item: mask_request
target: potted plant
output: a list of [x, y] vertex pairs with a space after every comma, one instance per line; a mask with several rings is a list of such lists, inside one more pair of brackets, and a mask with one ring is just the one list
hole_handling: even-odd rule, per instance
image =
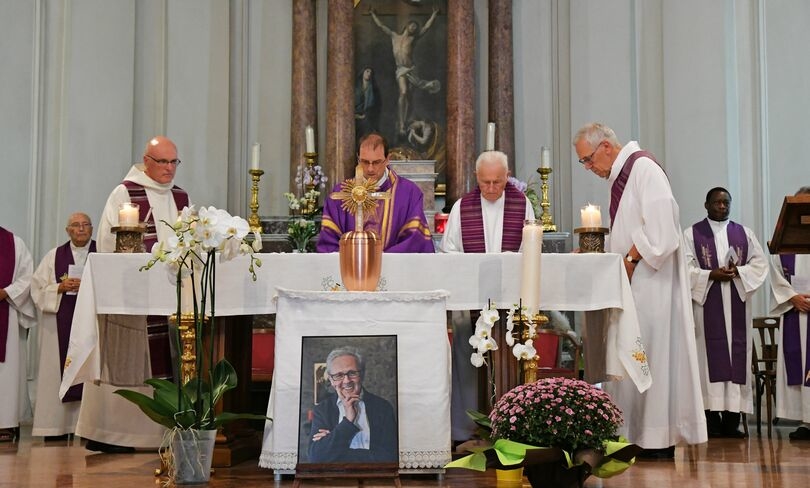
[[545, 378], [531, 383], [517, 386], [502, 396], [494, 406], [489, 416], [471, 415], [480, 425], [490, 430], [491, 446], [473, 449], [473, 454], [450, 463], [445, 467], [458, 467], [483, 471], [488, 467], [505, 468], [522, 466], [532, 487], [581, 487], [590, 475], [605, 478], [620, 474], [634, 463], [634, 456], [640, 451], [639, 447], [628, 443], [617, 435], [617, 429], [622, 423], [622, 414], [607, 393], [584, 381], [565, 378]]
[[[224, 393], [236, 387], [237, 375], [232, 365], [224, 358], [213, 364], [213, 341], [209, 341], [209, 349], [203, 352], [203, 336], [216, 334], [215, 305], [216, 260], [225, 261], [242, 254], [249, 255], [250, 262], [248, 270], [256, 281], [255, 266], [261, 266], [261, 261], [252, 254], [262, 248], [260, 236], [255, 233], [252, 245], [248, 239], [249, 227], [247, 221], [214, 207], [202, 208], [197, 213], [192, 206], [183, 209], [176, 223], [163, 222], [175, 231], [168, 240], [157, 243], [152, 251], [152, 257], [141, 271], [150, 269], [160, 262], [165, 265], [176, 288], [177, 304], [177, 318], [181, 317], [182, 307], [190, 301], [192, 306], [192, 323], [196, 336], [196, 376], [183, 383], [180, 378], [173, 382], [155, 378], [144, 382], [154, 389], [151, 397], [132, 390], [120, 389], [115, 392], [135, 404], [151, 419], [167, 428], [161, 447], [161, 456], [167, 467], [169, 478], [176, 483], [197, 483], [208, 481], [216, 431], [226, 422], [238, 419], [265, 419], [263, 415], [215, 412], [215, 407]], [[177, 327], [172, 327], [171, 339], [180, 351], [181, 347]], [[175, 371], [181, 371], [181, 358]], [[199, 293], [193, 284], [199, 282]]]

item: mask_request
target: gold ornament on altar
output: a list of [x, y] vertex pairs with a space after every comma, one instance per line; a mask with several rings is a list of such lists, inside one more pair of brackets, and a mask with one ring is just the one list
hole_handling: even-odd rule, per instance
[[374, 291], [380, 278], [383, 242], [381, 237], [372, 230], [364, 230], [364, 215], [375, 210], [378, 204], [378, 200], [390, 198], [390, 193], [375, 191], [377, 182], [373, 180], [366, 180], [363, 175], [362, 170], [358, 165], [354, 179], [345, 180], [341, 185], [341, 190], [330, 195], [331, 199], [341, 200], [341, 208], [355, 216], [355, 230], [344, 233], [339, 242], [339, 251], [341, 275], [345, 288], [350, 291]]

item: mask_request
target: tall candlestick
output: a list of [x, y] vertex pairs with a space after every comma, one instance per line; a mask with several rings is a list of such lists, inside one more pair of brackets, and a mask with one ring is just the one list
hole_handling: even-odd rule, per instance
[[541, 223], [536, 220], [525, 220], [522, 234], [522, 271], [520, 296], [523, 304], [527, 310], [527, 315], [530, 317], [539, 311], [542, 241], [543, 232]]
[[260, 143], [256, 142], [252, 144], [251, 165], [251, 169], [259, 169], [260, 155]]
[[597, 228], [602, 227], [601, 212], [599, 206], [589, 204], [581, 209], [581, 221], [582, 227], [589, 228]]
[[315, 153], [314, 131], [313, 127], [308, 125], [305, 130], [306, 148], [306, 152], [311, 153]]
[[495, 149], [495, 130], [496, 126], [494, 122], [489, 122], [487, 125], [486, 148], [487, 152]]
[[550, 168], [550, 148], [543, 146], [541, 149], [541, 168]]
[[119, 207], [119, 226], [137, 226], [139, 221], [139, 206], [138, 204], [126, 202], [127, 203], [122, 203]]

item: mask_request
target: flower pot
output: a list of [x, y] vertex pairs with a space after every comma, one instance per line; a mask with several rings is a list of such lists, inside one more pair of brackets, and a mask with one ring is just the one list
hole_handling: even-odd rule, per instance
[[350, 291], [375, 291], [380, 277], [383, 245], [382, 239], [373, 231], [350, 231], [343, 234], [339, 243], [340, 272], [344, 287]]
[[214, 447], [216, 439], [216, 430], [186, 430], [176, 429], [171, 444], [172, 465], [169, 473], [176, 484], [190, 484], [205, 483], [209, 481]]
[[529, 482], [533, 488], [580, 488], [584, 486], [584, 482], [591, 475], [586, 465], [575, 466], [569, 469], [563, 466], [561, 462], [544, 463], [527, 465], [524, 466], [524, 471]]
[[516, 469], [496, 469], [496, 478], [498, 486], [514, 486], [518, 487], [522, 485], [523, 472], [523, 468], [519, 467]]

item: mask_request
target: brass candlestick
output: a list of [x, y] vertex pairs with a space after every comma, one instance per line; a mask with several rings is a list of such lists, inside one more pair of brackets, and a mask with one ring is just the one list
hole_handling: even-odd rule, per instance
[[259, 169], [250, 169], [249, 173], [252, 179], [251, 198], [249, 207], [251, 211], [248, 221], [251, 231], [261, 233], [262, 229], [258, 213], [259, 203], [258, 199], [259, 187], [258, 185], [261, 177], [264, 173], [264, 171]]
[[579, 234], [579, 247], [581, 252], [586, 253], [605, 253], [605, 235], [609, 233], [609, 229], [602, 227], [582, 227], [580, 228], [575, 228], [574, 232]]
[[[521, 337], [524, 342], [530, 340], [533, 342], [537, 335], [535, 331], [537, 327], [545, 327], [549, 320], [543, 313], [538, 313], [533, 316], [533, 321], [534, 327], [531, 327], [526, 315], [520, 312], [518, 321], [521, 327]], [[521, 363], [524, 384], [534, 383], [537, 379], [537, 370], [539, 357], [536, 353], [533, 357], [525, 360]]]
[[542, 214], [540, 219], [543, 227], [543, 232], [556, 232], [557, 230], [556, 226], [553, 222], [553, 218], [549, 209], [550, 205], [548, 194], [548, 181], [549, 175], [553, 170], [549, 167], [541, 167], [536, 170], [540, 175], [542, 180], [541, 187], [541, 202]]
[[185, 385], [187, 382], [196, 377], [196, 333], [193, 313], [182, 313], [178, 323], [176, 314], [172, 314], [169, 319], [170, 323], [177, 326], [180, 340], [180, 347], [181, 369], [180, 374], [181, 384]]
[[141, 223], [134, 226], [113, 226], [110, 230], [116, 234], [116, 240], [115, 253], [140, 253], [147, 252], [144, 246], [144, 235], [146, 231], [146, 223]]
[[317, 209], [317, 197], [312, 197], [312, 192], [315, 188], [314, 180], [315, 178], [315, 172], [314, 167], [317, 161], [318, 152], [305, 152], [304, 155], [306, 163], [305, 173], [302, 176], [302, 182], [309, 181], [304, 186], [306, 202], [306, 207], [302, 209], [303, 213], [310, 215], [314, 214]]

